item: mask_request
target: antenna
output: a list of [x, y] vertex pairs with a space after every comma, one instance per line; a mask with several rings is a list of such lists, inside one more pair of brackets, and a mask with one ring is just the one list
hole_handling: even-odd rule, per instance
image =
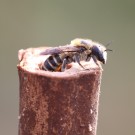
[[106, 48], [111, 45], [112, 41], [108, 42], [105, 46]]
[[[105, 46], [106, 48], [111, 45], [112, 41], [108, 42]], [[111, 49], [107, 49], [104, 51], [114, 51]]]
[[111, 49], [107, 49], [104, 51], [114, 51]]

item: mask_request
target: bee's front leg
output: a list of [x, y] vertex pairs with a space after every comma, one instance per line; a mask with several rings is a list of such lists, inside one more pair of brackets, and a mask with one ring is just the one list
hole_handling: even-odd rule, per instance
[[98, 67], [102, 70], [103, 70], [101, 65], [98, 61], [96, 57], [96, 56], [93, 55], [91, 56]]

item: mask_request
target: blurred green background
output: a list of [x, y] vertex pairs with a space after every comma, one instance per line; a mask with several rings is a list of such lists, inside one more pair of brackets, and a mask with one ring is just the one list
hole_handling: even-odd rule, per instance
[[135, 0], [129, 0], [126, 1], [122, 0], [57, 0], [0, 0], [0, 135], [18, 135], [18, 123], [19, 93], [19, 86], [18, 75], [16, 66], [18, 62], [17, 55], [19, 49], [24, 48], [44, 46], [46, 45], [51, 46], [55, 46], [67, 44], [73, 39], [78, 37], [85, 38], [89, 38], [102, 43], [105, 44], [112, 41], [110, 48], [114, 50], [113, 52], [108, 52], [108, 59], [107, 64], [103, 66], [104, 70], [101, 89], [98, 128], [97, 135], [135, 135], [135, 61]]

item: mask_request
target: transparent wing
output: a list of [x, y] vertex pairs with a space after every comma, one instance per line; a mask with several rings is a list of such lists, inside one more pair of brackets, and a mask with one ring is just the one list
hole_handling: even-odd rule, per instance
[[67, 46], [52, 47], [51, 47], [40, 53], [42, 55], [47, 55], [60, 54], [66, 52], [76, 52], [80, 51], [82, 47], [78, 47], [70, 45], [65, 45]]

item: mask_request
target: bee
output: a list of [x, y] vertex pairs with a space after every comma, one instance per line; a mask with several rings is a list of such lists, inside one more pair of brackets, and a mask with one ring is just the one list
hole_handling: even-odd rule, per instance
[[101, 44], [97, 42], [95, 42], [89, 39], [85, 39], [77, 38], [73, 40], [72, 40], [70, 44], [68, 45], [56, 47], [51, 48], [44, 50], [46, 51], [41, 52], [41, 55], [49, 55], [47, 59], [44, 62], [42, 69], [46, 71], [55, 71], [61, 72], [65, 71], [67, 64], [69, 64], [73, 62], [77, 62], [83, 69], [85, 69], [83, 65], [82, 65], [80, 61], [90, 61], [91, 57], [97, 65], [101, 68], [100, 62], [101, 63], [106, 64], [107, 58], [107, 51], [113, 51], [109, 49], [108, 49], [104, 46]]

